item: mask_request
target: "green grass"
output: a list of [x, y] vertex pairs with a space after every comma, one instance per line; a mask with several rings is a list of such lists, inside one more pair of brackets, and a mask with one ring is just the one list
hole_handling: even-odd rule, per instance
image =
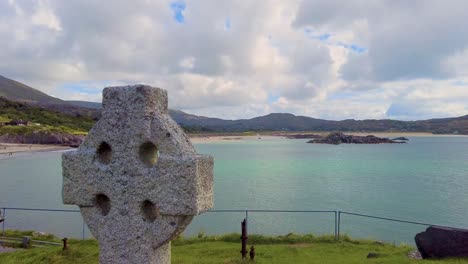
[[86, 135], [88, 131], [79, 130], [81, 129], [76, 129], [66, 126], [56, 126], [43, 125], [39, 126], [6, 126], [0, 127], [0, 135], [6, 134], [13, 135], [30, 135], [34, 133], [45, 133], [43, 134], [52, 133], [61, 133], [75, 135]]
[[[428, 260], [415, 260], [407, 258], [407, 253], [414, 249], [407, 245], [396, 246], [389, 244], [383, 244], [368, 240], [352, 240], [346, 236], [340, 241], [334, 241], [332, 236], [321, 236], [288, 234], [288, 235], [275, 237], [256, 235], [249, 236], [249, 245], [256, 244], [256, 263], [271, 263], [276, 264], [285, 263], [319, 263], [323, 264], [334, 263], [379, 263], [383, 264], [408, 263], [468, 263], [468, 259]], [[249, 261], [240, 261], [240, 249], [239, 234], [230, 234], [219, 236], [206, 236], [202, 233], [196, 238], [178, 238], [173, 242], [172, 253], [172, 264], [186, 264], [205, 263], [209, 264], [228, 263], [253, 263]], [[34, 264], [48, 263], [52, 264], [67, 263], [98, 263], [98, 243], [94, 240], [69, 240], [69, 250], [63, 252], [60, 246], [52, 246], [16, 251], [16, 252], [0, 254], [0, 263], [5, 264], [19, 263]], [[368, 252], [380, 253], [380, 257], [373, 259], [366, 259]], [[29, 233], [9, 231], [8, 235], [21, 236]], [[58, 240], [52, 236], [51, 240]]]
[[27, 105], [17, 102], [9, 101], [3, 98], [0, 98], [0, 122], [4, 122], [12, 120], [19, 120], [19, 119], [39, 124], [39, 126], [35, 125], [29, 126], [6, 126], [0, 127], [0, 135], [4, 134], [19, 135], [25, 135], [36, 132], [40, 132], [45, 133], [50, 132], [54, 132], [70, 134], [86, 134], [91, 128], [95, 122], [91, 117], [76, 115], [69, 115], [41, 108]]
[[11, 119], [5, 116], [0, 115], [0, 122], [7, 122], [11, 121]]

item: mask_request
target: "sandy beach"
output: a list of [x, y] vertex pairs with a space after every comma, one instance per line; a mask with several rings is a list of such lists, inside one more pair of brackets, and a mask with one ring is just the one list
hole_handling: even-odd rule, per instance
[[[235, 135], [227, 135], [213, 134], [215, 135], [204, 134], [200, 135], [196, 134], [191, 134], [189, 135], [192, 142], [196, 144], [201, 143], [214, 143], [218, 142], [241, 141], [264, 140], [275, 140], [285, 138], [286, 134], [292, 135], [299, 134], [314, 134], [318, 135], [325, 136], [329, 134], [329, 132], [299, 132], [289, 133], [271, 132], [269, 133], [261, 134], [253, 136], [254, 135], [241, 135], [243, 134]], [[379, 137], [389, 138], [406, 137], [448, 137], [446, 136], [455, 137], [467, 137], [468, 135], [442, 135], [423, 132], [374, 132], [376, 133], [368, 132], [370, 133], [362, 132], [343, 132], [346, 134], [361, 136], [373, 135]]]
[[28, 144], [18, 144], [4, 143], [0, 143], [0, 159], [5, 158], [10, 158], [15, 156], [16, 154], [21, 153], [45, 152], [50, 151], [54, 151], [67, 150], [72, 148], [66, 146], [50, 145]]

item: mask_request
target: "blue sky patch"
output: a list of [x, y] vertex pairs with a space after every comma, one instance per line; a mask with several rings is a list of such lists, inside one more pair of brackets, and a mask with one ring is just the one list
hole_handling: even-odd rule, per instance
[[456, 80], [458, 81], [454, 81], [452, 84], [456, 86], [468, 86], [468, 82], [467, 82], [460, 80]]
[[336, 45], [350, 50], [357, 53], [363, 53], [367, 51], [367, 49], [356, 44], [347, 44], [340, 41], [334, 41], [330, 39], [333, 37], [333, 34], [327, 33], [322, 33], [320, 34], [312, 29], [308, 28], [306, 28], [305, 30], [304, 28], [304, 33], [308, 38], [318, 40], [325, 43], [329, 45]]
[[61, 88], [65, 89], [69, 91], [74, 92], [86, 94], [100, 94], [102, 91], [101, 87], [105, 87], [109, 85], [109, 82], [98, 82], [100, 83], [84, 81], [83, 82], [73, 83], [69, 83], [63, 84]]
[[358, 53], [362, 53], [366, 51], [368, 49], [359, 46], [355, 44], [351, 44], [350, 47], [350, 49]]
[[183, 24], [185, 22], [185, 18], [183, 12], [184, 12], [186, 8], [186, 4], [184, 2], [180, 2], [179, 1], [175, 2], [170, 3], [170, 7], [173, 12], [173, 17], [177, 23]]
[[331, 34], [327, 33], [323, 34], [322, 34], [317, 37], [319, 40], [324, 41], [328, 40], [331, 36]]
[[224, 23], [224, 26], [225, 30], [230, 30], [231, 28], [231, 22], [230, 18], [227, 18]]
[[337, 45], [343, 47], [347, 49], [349, 49], [357, 53], [362, 53], [367, 51], [367, 49], [363, 47], [359, 46], [355, 44], [351, 44], [351, 45], [340, 42], [338, 42]]
[[268, 103], [273, 103], [278, 101], [280, 97], [281, 96], [270, 94], [268, 96]]

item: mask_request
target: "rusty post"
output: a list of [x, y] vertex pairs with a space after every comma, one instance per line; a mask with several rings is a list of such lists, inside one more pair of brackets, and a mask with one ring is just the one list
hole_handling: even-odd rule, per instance
[[69, 239], [66, 238], [64, 238], [62, 239], [63, 243], [63, 251], [67, 250], [68, 249], [67, 240]]
[[255, 247], [253, 244], [250, 249], [250, 254], [249, 252], [250, 260], [251, 260], [253, 261], [255, 257]]
[[241, 239], [242, 247], [241, 251], [240, 251], [242, 255], [242, 258], [245, 259], [247, 255], [248, 251], [247, 250], [247, 238], [248, 240], [247, 233], [247, 226], [246, 219], [245, 219], [241, 222], [242, 232]]

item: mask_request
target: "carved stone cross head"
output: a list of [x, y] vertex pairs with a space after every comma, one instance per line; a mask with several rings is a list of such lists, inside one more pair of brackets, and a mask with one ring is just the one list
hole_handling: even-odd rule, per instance
[[62, 158], [63, 174], [63, 203], [79, 205], [82, 215], [91, 232], [99, 240], [100, 254], [100, 263], [170, 263], [170, 241], [184, 230], [193, 217], [213, 207], [213, 160], [211, 156], [197, 154], [189, 139], [168, 114], [168, 106], [167, 91], [143, 85], [130, 86], [105, 88], [103, 92], [103, 107], [101, 119], [95, 124], [84, 141], [76, 151], [64, 153]]

